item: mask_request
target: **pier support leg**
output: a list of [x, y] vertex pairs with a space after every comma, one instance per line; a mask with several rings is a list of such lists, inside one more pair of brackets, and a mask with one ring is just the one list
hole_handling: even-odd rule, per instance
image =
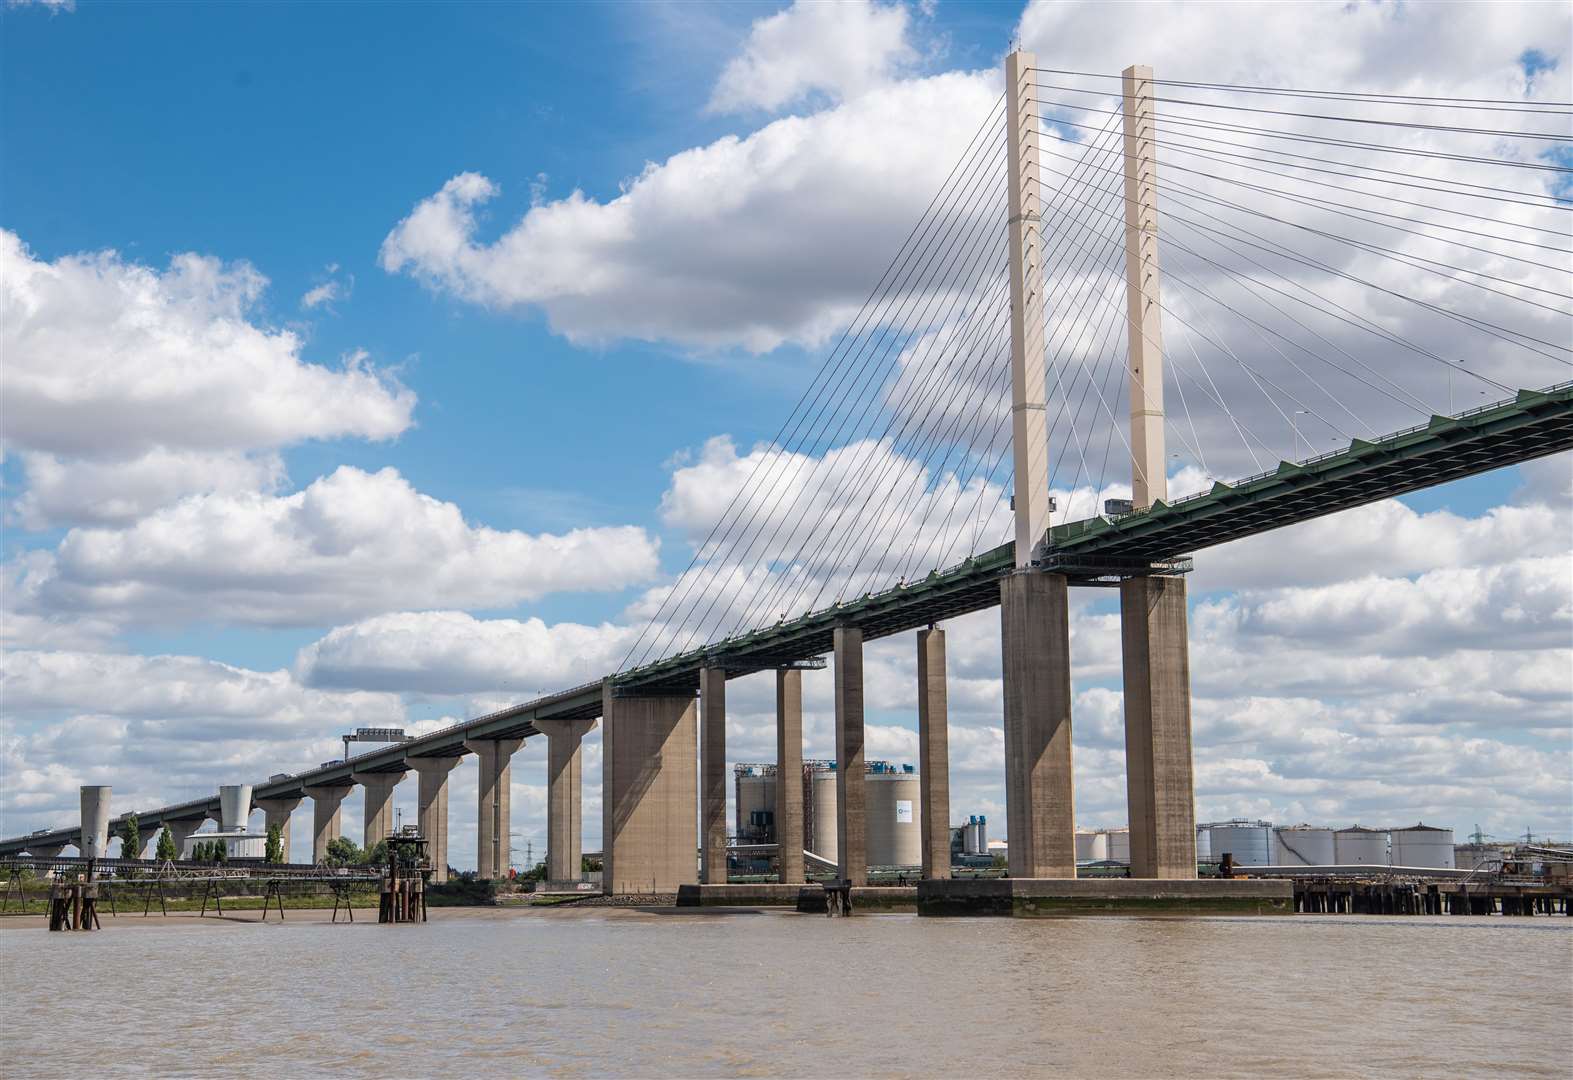
[[805, 881], [802, 734], [802, 672], [798, 669], [777, 669], [776, 674], [776, 730], [777, 768], [775, 824], [779, 861], [778, 881], [782, 883], [800, 883]]
[[1001, 581], [1001, 601], [1009, 873], [1012, 878], [1075, 878], [1074, 801], [1071, 737], [1071, 697], [1067, 579], [1062, 575], [1029, 572], [1013, 574]]
[[428, 842], [428, 856], [433, 867], [431, 881], [440, 885], [448, 880], [448, 841], [449, 831], [447, 782], [449, 775], [462, 759], [457, 756], [447, 757], [413, 757], [406, 759], [409, 765], [417, 774], [418, 823], [422, 835]]
[[701, 668], [700, 673], [700, 880], [707, 884], [723, 884], [727, 882], [726, 824], [726, 672], [718, 668]]
[[1126, 580], [1120, 586], [1131, 875], [1138, 878], [1191, 879], [1196, 877], [1195, 826], [1187, 630], [1186, 586], [1182, 578], [1145, 577]]
[[922, 876], [927, 879], [948, 879], [950, 875], [950, 848], [948, 762], [948, 713], [945, 632], [931, 626], [917, 634], [917, 659], [922, 868]]
[[282, 861], [286, 864], [290, 862], [290, 823], [291, 815], [301, 801], [301, 796], [287, 798], [261, 799], [255, 800], [257, 807], [263, 810], [265, 817], [265, 831], [277, 825], [280, 831]]
[[477, 755], [479, 762], [477, 852], [477, 877], [483, 880], [502, 878], [507, 875], [511, 859], [510, 835], [511, 809], [511, 757], [523, 743], [523, 738], [494, 740], [465, 740], [464, 747]]
[[328, 843], [341, 835], [341, 803], [353, 786], [348, 784], [347, 785], [310, 786], [303, 789], [306, 796], [313, 800], [313, 864], [320, 865], [325, 862]]
[[603, 890], [609, 894], [674, 893], [680, 885], [697, 883], [697, 709], [692, 696], [615, 697], [609, 680], [603, 687]]
[[177, 859], [183, 858], [185, 854], [185, 846], [187, 839], [195, 833], [207, 819], [203, 817], [189, 819], [169, 821], [165, 823], [169, 827], [177, 855]]
[[867, 879], [865, 740], [863, 682], [863, 634], [860, 628], [840, 627], [833, 630], [835, 696], [834, 701], [836, 733], [838, 877], [856, 886], [866, 885]]
[[547, 828], [547, 880], [552, 881], [579, 881], [582, 875], [582, 737], [598, 722], [593, 718], [572, 720], [537, 720], [534, 725], [548, 737]]
[[378, 842], [385, 840], [393, 832], [394, 826], [393, 790], [403, 777], [403, 771], [382, 773], [352, 773], [352, 779], [364, 788], [363, 829], [363, 848], [369, 852]]

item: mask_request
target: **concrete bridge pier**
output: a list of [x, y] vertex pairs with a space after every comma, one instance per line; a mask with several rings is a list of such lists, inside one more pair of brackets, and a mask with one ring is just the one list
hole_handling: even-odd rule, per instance
[[464, 740], [465, 748], [478, 756], [479, 764], [477, 851], [477, 875], [482, 880], [506, 877], [511, 861], [510, 831], [511, 817], [511, 757], [523, 743], [523, 738], [506, 739]]
[[803, 846], [804, 819], [802, 773], [802, 671], [796, 667], [776, 671], [776, 725], [777, 771], [775, 814], [775, 829], [778, 846], [779, 870], [778, 881], [782, 883], [800, 883], [805, 881]]
[[700, 881], [706, 884], [723, 884], [727, 882], [726, 759], [726, 673], [724, 669], [706, 667], [699, 671], [700, 704]]
[[300, 804], [302, 796], [255, 800], [255, 806], [263, 811], [265, 817], [264, 830], [269, 830], [276, 825], [280, 829], [281, 857], [284, 863], [290, 863], [290, 821], [292, 813]]
[[697, 709], [692, 695], [618, 697], [609, 679], [603, 685], [603, 890], [610, 894], [675, 893], [680, 885], [697, 884]]
[[184, 857], [186, 840], [193, 834], [198, 831], [208, 818], [204, 817], [179, 820], [171, 820], [164, 823], [170, 830], [176, 853], [176, 859]]
[[313, 800], [313, 863], [319, 865], [325, 862], [329, 842], [341, 836], [341, 803], [354, 785], [342, 784], [307, 786], [303, 788], [304, 794]]
[[352, 780], [363, 787], [365, 795], [363, 814], [363, 848], [369, 851], [379, 842], [386, 839], [394, 830], [394, 811], [393, 794], [395, 786], [404, 778], [404, 767], [396, 771], [368, 773], [362, 772], [351, 772]]
[[1062, 575], [1022, 570], [1001, 581], [1001, 601], [1009, 873], [1012, 878], [1072, 878], [1076, 877], [1071, 735], [1071, 695], [1067, 579]]
[[1120, 592], [1131, 872], [1133, 878], [1195, 879], [1196, 863], [1186, 592], [1183, 577], [1137, 577], [1122, 582]]
[[947, 880], [950, 876], [950, 846], [948, 766], [948, 710], [945, 631], [932, 626], [917, 634], [917, 675], [919, 735], [919, 777], [921, 812], [922, 878]]
[[547, 737], [547, 880], [556, 882], [579, 881], [582, 871], [582, 738], [598, 722], [593, 718], [583, 719], [537, 719], [534, 726]]
[[864, 741], [863, 632], [857, 627], [838, 627], [833, 630], [834, 678], [834, 703], [836, 742], [838, 877], [856, 886], [867, 885], [866, 790]]
[[412, 757], [407, 759], [409, 766], [417, 773], [418, 819], [421, 832], [428, 842], [428, 857], [433, 868], [431, 880], [434, 884], [448, 881], [448, 807], [447, 784], [449, 775], [462, 759], [458, 756], [446, 757]]

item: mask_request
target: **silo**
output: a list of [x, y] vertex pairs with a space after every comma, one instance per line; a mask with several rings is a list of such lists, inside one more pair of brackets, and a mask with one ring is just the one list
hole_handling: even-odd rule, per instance
[[1336, 862], [1334, 833], [1332, 829], [1303, 824], [1295, 826], [1274, 829], [1274, 845], [1273, 864], [1281, 866], [1331, 866]]
[[1396, 866], [1435, 868], [1455, 868], [1453, 834], [1451, 829], [1432, 827], [1420, 823], [1415, 826], [1391, 831], [1391, 863]]
[[922, 863], [920, 808], [920, 787], [917, 774], [903, 771], [870, 773], [866, 777], [866, 849], [870, 866], [916, 866]]
[[1103, 830], [1103, 834], [1106, 844], [1106, 860], [1129, 865], [1130, 861], [1130, 838], [1128, 828]]
[[1239, 866], [1256, 866], [1269, 865], [1273, 857], [1272, 827], [1270, 823], [1261, 821], [1234, 820], [1227, 822], [1215, 823], [1208, 826], [1211, 855], [1214, 860], [1220, 861], [1225, 853], [1231, 855], [1233, 864]]
[[833, 862], [839, 858], [839, 846], [837, 836], [837, 805], [836, 772], [832, 769], [820, 769], [812, 774], [812, 850], [816, 855]]
[[1368, 828], [1355, 825], [1349, 828], [1338, 830], [1335, 834], [1335, 857], [1338, 865], [1389, 865], [1389, 860], [1387, 849], [1388, 835], [1385, 830]]
[[242, 832], [246, 830], [252, 806], [253, 785], [245, 784], [221, 786], [219, 794], [220, 798], [220, 832]]
[[1076, 861], [1080, 863], [1087, 862], [1099, 862], [1108, 860], [1108, 838], [1104, 832], [1093, 830], [1076, 830], [1075, 838]]
[[987, 854], [987, 843], [986, 818], [978, 815], [971, 815], [968, 822], [963, 826], [963, 854], [975, 856]]
[[[78, 846], [81, 857], [100, 859], [106, 857], [112, 788], [108, 786], [85, 786], [80, 787], [81, 840]], [[137, 857], [135, 852], [127, 857]]]
[[776, 791], [776, 779], [773, 766], [751, 765], [738, 765], [734, 771], [735, 789], [735, 835], [743, 843], [767, 843], [775, 841], [774, 822]]

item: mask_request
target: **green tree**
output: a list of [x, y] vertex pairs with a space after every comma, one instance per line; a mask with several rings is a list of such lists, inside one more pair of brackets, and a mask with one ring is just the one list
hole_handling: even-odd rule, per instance
[[324, 862], [328, 867], [343, 867], [357, 865], [361, 860], [361, 851], [354, 841], [342, 836], [329, 841], [326, 846]]
[[121, 831], [122, 845], [121, 857], [128, 859], [140, 859], [142, 852], [142, 845], [136, 816], [132, 814], [126, 818]]
[[227, 846], [224, 841], [216, 840], [212, 842], [212, 857], [214, 862], [221, 864], [227, 862]]
[[164, 825], [158, 837], [154, 857], [160, 861], [172, 861], [179, 857], [173, 838], [172, 833], [168, 826]]
[[284, 862], [283, 853], [282, 832], [279, 824], [275, 822], [268, 826], [265, 846], [264, 861], [271, 864]]

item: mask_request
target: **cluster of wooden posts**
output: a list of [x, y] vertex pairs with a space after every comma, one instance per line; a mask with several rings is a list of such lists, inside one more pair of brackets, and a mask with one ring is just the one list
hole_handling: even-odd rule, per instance
[[1416, 882], [1363, 882], [1324, 878], [1320, 879], [1297, 879], [1295, 885], [1295, 911], [1305, 913], [1416, 915], [1430, 914], [1479, 915], [1497, 914], [1510, 915], [1556, 914], [1573, 915], [1573, 896], [1558, 891], [1528, 887], [1473, 887]]
[[54, 880], [51, 885], [48, 909], [50, 931], [84, 930], [95, 930], [101, 928], [97, 910], [99, 891], [98, 883], [90, 880], [78, 880], [68, 881]]
[[407, 877], [384, 878], [379, 905], [379, 923], [425, 922], [427, 913], [423, 878], [418, 873]]

